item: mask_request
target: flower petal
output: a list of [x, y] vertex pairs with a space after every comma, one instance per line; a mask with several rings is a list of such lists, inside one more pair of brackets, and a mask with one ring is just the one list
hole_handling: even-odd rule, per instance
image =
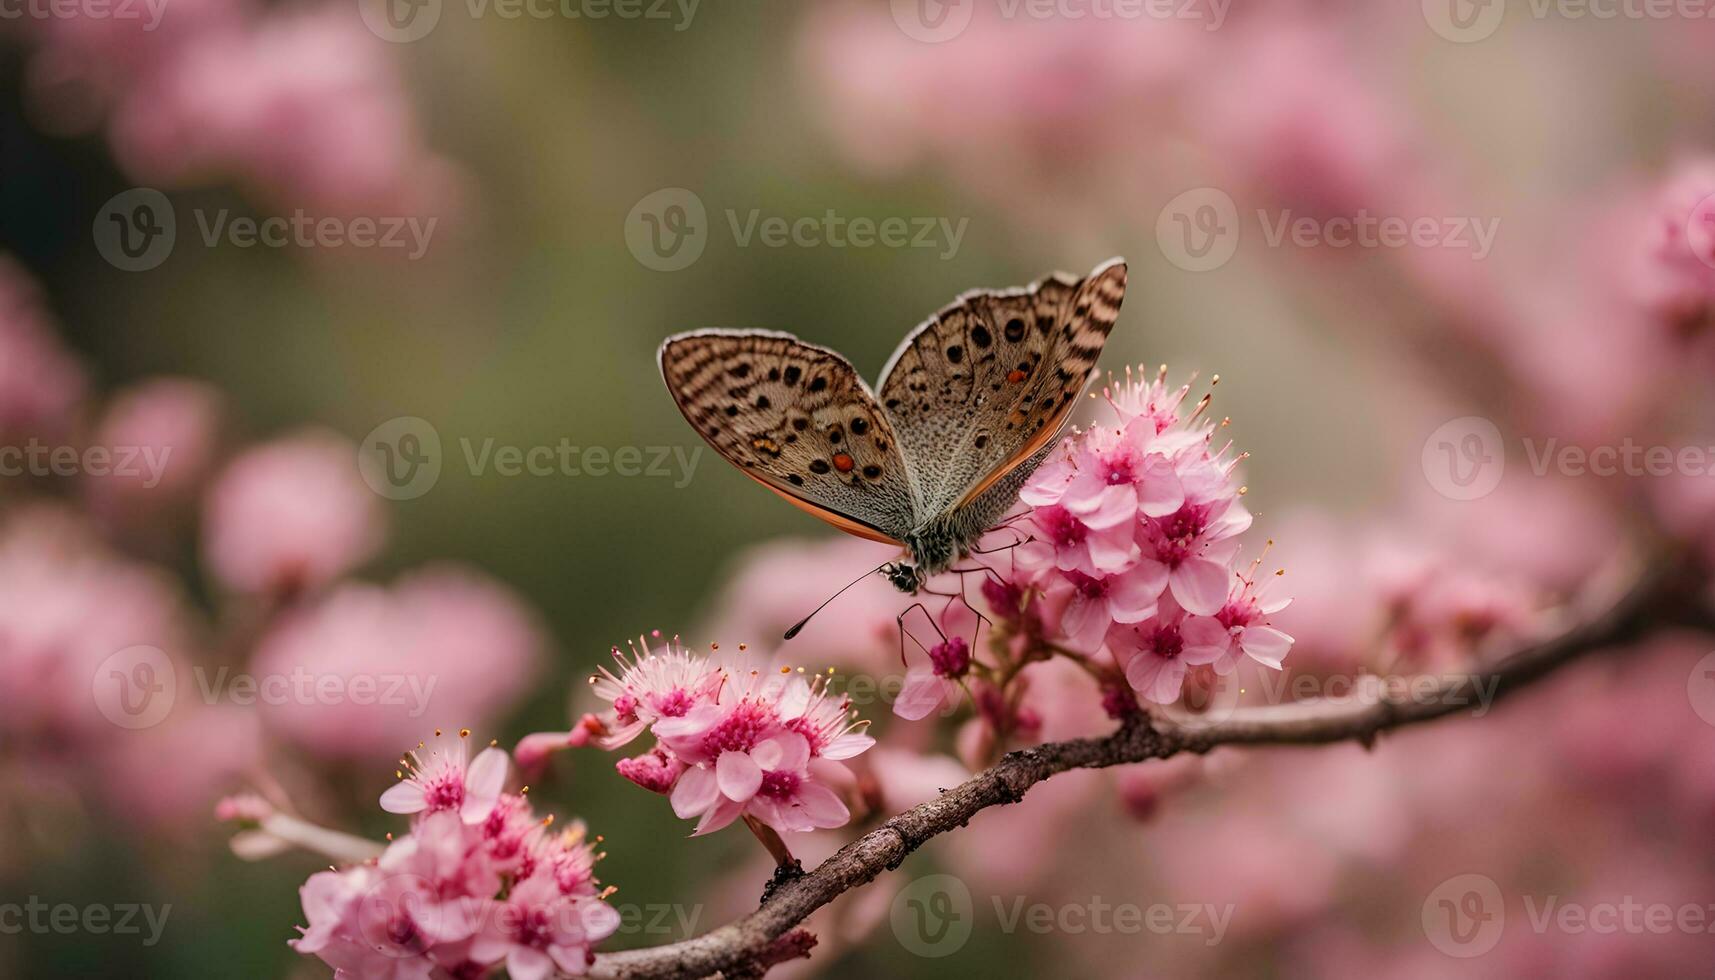
[[756, 794], [761, 785], [763, 769], [748, 753], [733, 751], [722, 752], [716, 763], [717, 780], [720, 791], [726, 798], [741, 802], [747, 801]]
[[1185, 561], [1169, 572], [1169, 586], [1175, 600], [1188, 612], [1198, 615], [1211, 616], [1219, 611], [1229, 595], [1229, 570], [1227, 566], [1210, 560], [1193, 558]]
[[486, 819], [497, 804], [505, 783], [509, 760], [505, 751], [497, 747], [490, 747], [479, 754], [469, 767], [465, 776], [465, 796], [460, 808], [460, 816], [466, 824], [478, 823]]
[[401, 781], [383, 793], [379, 801], [381, 808], [387, 812], [399, 814], [410, 814], [420, 812], [427, 807], [427, 799], [423, 786], [413, 781]]
[[1267, 666], [1278, 669], [1282, 668], [1282, 662], [1294, 643], [1294, 638], [1272, 627], [1260, 626], [1254, 626], [1243, 629], [1238, 640], [1245, 653], [1253, 659]]
[[670, 802], [676, 815], [682, 818], [689, 818], [707, 812], [721, 796], [715, 773], [706, 766], [697, 766], [686, 770], [680, 777], [670, 797]]
[[920, 720], [936, 710], [943, 702], [946, 688], [941, 679], [927, 668], [913, 668], [907, 672], [900, 691], [894, 702], [893, 709], [895, 714], [907, 720]]
[[850, 812], [837, 793], [820, 783], [806, 782], [798, 790], [798, 800], [804, 814], [816, 828], [826, 829], [842, 826], [850, 819]]

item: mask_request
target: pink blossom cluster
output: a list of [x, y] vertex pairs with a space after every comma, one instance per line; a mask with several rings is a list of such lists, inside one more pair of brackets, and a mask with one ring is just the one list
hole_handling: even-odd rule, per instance
[[[616, 932], [621, 920], [593, 873], [597, 855], [581, 824], [555, 831], [552, 817], [538, 818], [524, 795], [503, 792], [508, 766], [507, 754], [493, 746], [468, 759], [468, 729], [448, 746], [437, 731], [435, 743], [405, 757], [411, 772], [380, 799], [384, 810], [414, 815], [409, 834], [394, 838], [378, 859], [315, 874], [300, 889], [307, 925], [292, 944], [299, 953], [316, 956], [345, 977], [374, 978], [483, 977], [503, 969], [516, 980], [584, 973], [593, 959], [591, 947]], [[257, 816], [247, 807], [229, 803], [221, 814], [242, 820]]]
[[25, 38], [31, 42], [25, 85], [37, 118], [56, 132], [79, 134], [104, 128], [119, 165], [133, 180], [155, 187], [185, 187], [225, 180], [259, 196], [265, 206], [302, 208], [319, 216], [387, 212], [412, 214], [450, 202], [457, 182], [453, 168], [427, 148], [392, 51], [346, 7], [326, 4], [288, 10], [264, 8], [241, 0], [178, 0], [149, 7], [148, 16], [118, 17], [73, 11], [64, 16], [24, 19]]
[[[1204, 418], [1208, 398], [1185, 410], [1189, 386], [1167, 387], [1164, 371], [1153, 379], [1131, 378], [1108, 389], [1106, 402], [1114, 418], [1073, 435], [1030, 479], [1019, 494], [1024, 507], [1001, 533], [1014, 535], [1016, 546], [982, 586], [988, 608], [1007, 631], [1046, 651], [1081, 658], [1109, 655], [1136, 694], [1157, 704], [1178, 702], [1189, 670], [1206, 668], [1224, 676], [1245, 658], [1278, 670], [1293, 641], [1269, 622], [1288, 602], [1273, 594], [1274, 578], [1257, 581], [1255, 562], [1245, 571], [1238, 568], [1239, 537], [1253, 523], [1233, 471], [1243, 457], [1230, 455], [1232, 444], [1213, 444], [1221, 426]], [[972, 653], [963, 637], [949, 634], [927, 651], [928, 663], [910, 670], [895, 712], [918, 718], [957, 694], [953, 686], [971, 669]], [[1117, 716], [1133, 709], [1129, 699], [1110, 689], [1106, 707]]]
[[648, 638], [640, 638], [628, 655], [614, 648], [619, 673], [603, 668], [589, 679], [595, 695], [611, 706], [599, 715], [586, 715], [572, 732], [530, 736], [519, 747], [521, 763], [534, 764], [546, 746], [594, 743], [605, 749], [619, 749], [647, 730], [657, 742], [648, 752], [616, 763], [619, 773], [639, 786], [668, 796], [678, 817], [698, 820], [693, 837], [719, 830], [742, 816], [785, 833], [840, 827], [850, 819], [850, 809], [834, 787], [848, 781], [842, 762], [862, 754], [875, 743], [845, 697], [831, 695], [821, 675], [811, 679], [792, 669], [764, 670], [743, 654], [721, 661], [686, 650], [676, 639], [652, 649]]

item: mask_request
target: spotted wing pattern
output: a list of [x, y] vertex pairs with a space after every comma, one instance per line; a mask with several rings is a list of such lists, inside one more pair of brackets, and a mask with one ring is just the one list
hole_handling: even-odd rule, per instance
[[1018, 290], [968, 292], [915, 329], [897, 350], [882, 375], [879, 396], [917, 476], [922, 514], [938, 515], [969, 502], [1028, 461], [1060, 432], [1094, 369], [1125, 295], [1126, 265], [1114, 258], [1080, 280], [1060, 273]]
[[707, 330], [672, 336], [662, 346], [659, 357], [663, 377], [682, 414], [708, 443], [743, 472], [786, 497], [791, 502], [846, 531], [877, 540], [900, 541], [914, 526], [916, 494], [894, 425], [850, 363], [836, 353], [777, 332]]

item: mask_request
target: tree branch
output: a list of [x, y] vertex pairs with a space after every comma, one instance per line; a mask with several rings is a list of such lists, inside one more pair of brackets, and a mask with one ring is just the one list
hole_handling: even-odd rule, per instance
[[1652, 562], [1631, 591], [1603, 613], [1563, 633], [1499, 659], [1486, 672], [1424, 682], [1409, 698], [1387, 697], [1381, 682], [1359, 686], [1352, 697], [1236, 709], [1220, 718], [1167, 720], [1138, 718], [1107, 737], [1049, 743], [1014, 752], [962, 784], [896, 816], [836, 852], [811, 872], [777, 884], [755, 912], [699, 937], [659, 947], [598, 955], [589, 975], [598, 980], [705, 977], [723, 972], [753, 974], [776, 940], [830, 901], [896, 867], [928, 839], [963, 825], [987, 806], [1019, 802], [1030, 787], [1060, 772], [1162, 759], [1184, 752], [1203, 753], [1222, 745], [1306, 745], [1350, 741], [1371, 745], [1380, 733], [1460, 712], [1479, 702], [1478, 691], [1495, 700], [1522, 688], [1585, 654], [1627, 646], [1674, 626], [1715, 631], [1715, 622], [1700, 595], [1709, 580], [1678, 554]]

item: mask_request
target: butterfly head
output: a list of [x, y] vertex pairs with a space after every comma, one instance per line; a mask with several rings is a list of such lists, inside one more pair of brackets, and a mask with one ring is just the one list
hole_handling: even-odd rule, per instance
[[925, 577], [919, 567], [908, 562], [901, 561], [884, 565], [880, 570], [894, 586], [902, 592], [909, 594], [915, 594], [924, 582]]

